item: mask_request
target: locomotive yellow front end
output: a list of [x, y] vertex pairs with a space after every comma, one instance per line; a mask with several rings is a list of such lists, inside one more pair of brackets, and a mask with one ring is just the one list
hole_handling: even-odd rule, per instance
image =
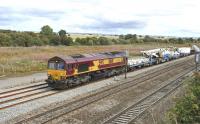
[[47, 73], [48, 73], [48, 77], [52, 77], [50, 78], [54, 80], [59, 80], [66, 79], [66, 71], [64, 70], [55, 70], [49, 69]]
[[58, 57], [53, 57], [55, 58], [51, 58], [48, 62], [48, 72], [47, 70], [48, 79], [46, 81], [50, 87], [57, 87], [57, 85], [60, 86], [60, 83], [65, 83], [66, 77], [67, 77], [66, 72], [65, 65], [65, 61]]

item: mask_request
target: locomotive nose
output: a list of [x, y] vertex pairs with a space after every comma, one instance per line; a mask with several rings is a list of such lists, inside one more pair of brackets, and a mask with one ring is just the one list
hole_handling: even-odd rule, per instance
[[61, 78], [66, 77], [66, 72], [65, 71], [53, 70], [49, 70], [48, 72], [48, 76], [52, 77], [51, 78], [51, 79], [56, 80], [61, 80]]

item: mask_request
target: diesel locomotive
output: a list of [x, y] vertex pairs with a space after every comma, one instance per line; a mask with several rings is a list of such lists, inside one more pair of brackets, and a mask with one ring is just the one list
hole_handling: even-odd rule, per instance
[[55, 89], [65, 89], [74, 86], [82, 84], [90, 81], [94, 79], [113, 76], [121, 73], [125, 70], [125, 66], [127, 62], [126, 53], [124, 52], [103, 52], [103, 53], [83, 54], [79, 54], [67, 56], [56, 56], [48, 60], [48, 78], [46, 81], [50, 87], [51, 87]]

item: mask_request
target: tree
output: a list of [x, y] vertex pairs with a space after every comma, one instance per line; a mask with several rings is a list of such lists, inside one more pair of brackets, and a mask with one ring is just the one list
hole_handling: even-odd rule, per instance
[[0, 46], [10, 46], [11, 44], [11, 37], [8, 35], [4, 33], [0, 33]]
[[25, 32], [19, 32], [15, 33], [11, 35], [12, 37], [13, 45], [16, 46], [21, 46], [28, 47], [33, 45], [33, 37], [27, 33]]
[[108, 45], [113, 44], [112, 41], [105, 37], [100, 37], [99, 36], [98, 41], [100, 44], [101, 45]]
[[37, 46], [41, 46], [45, 44], [44, 43], [39, 37], [33, 37], [32, 40], [32, 44]]
[[39, 37], [43, 43], [45, 45], [49, 45], [50, 40], [49, 39], [49, 38], [44, 35], [40, 35]]
[[112, 42], [115, 44], [119, 44], [119, 40], [117, 39], [112, 39]]
[[154, 38], [147, 35], [144, 37], [144, 42], [154, 42], [156, 40]]
[[65, 34], [67, 34], [65, 30], [61, 29], [58, 33], [60, 37], [63, 37], [67, 35]]
[[81, 38], [80, 44], [85, 45], [87, 45], [87, 39], [85, 38]]
[[194, 40], [192, 37], [190, 38], [189, 39], [190, 42], [194, 42]]
[[97, 37], [90, 37], [91, 41], [92, 41], [92, 45], [98, 45], [98, 41], [97, 43], [98, 40]]
[[56, 34], [52, 34], [50, 37], [50, 45], [60, 45], [61, 44], [60, 39], [60, 37]]
[[33, 37], [27, 33], [22, 33], [22, 37], [24, 38], [24, 45], [25, 47], [29, 47], [33, 45]]
[[169, 41], [171, 43], [176, 43], [176, 39], [174, 38], [170, 38]]
[[132, 34], [126, 34], [124, 37], [125, 40], [132, 38]]
[[184, 42], [185, 41], [181, 38], [178, 38], [177, 41], [179, 44], [183, 44]]
[[72, 38], [68, 36], [67, 38], [68, 42], [68, 45], [72, 45], [73, 43], [73, 39]]
[[137, 36], [135, 33], [134, 35], [132, 35], [130, 39], [129, 39], [131, 44], [136, 43], [138, 43]]
[[66, 34], [66, 31], [62, 29], [58, 32], [58, 34], [60, 38], [60, 43], [63, 45], [69, 45], [71, 43], [67, 41], [69, 40]]
[[64, 45], [68, 46], [73, 44], [73, 39], [70, 37], [64, 36], [61, 42], [62, 45]]
[[41, 32], [40, 33], [44, 35], [52, 35], [53, 33], [53, 29], [48, 25], [46, 25], [41, 28]]
[[130, 40], [120, 39], [119, 38], [119, 43], [122, 44], [130, 44]]
[[75, 44], [80, 45], [81, 44], [81, 40], [78, 36], [75, 40]]
[[200, 42], [200, 38], [198, 38], [197, 41]]
[[119, 35], [119, 39], [124, 39], [124, 35], [120, 34], [122, 35]]

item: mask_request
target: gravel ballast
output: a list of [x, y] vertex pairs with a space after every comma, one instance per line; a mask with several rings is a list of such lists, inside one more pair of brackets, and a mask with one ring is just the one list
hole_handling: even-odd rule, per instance
[[[80, 96], [84, 94], [90, 93], [97, 90], [107, 86], [110, 85], [120, 82], [123, 80], [124, 80], [124, 75], [123, 75], [116, 77], [119, 79], [116, 81], [112, 78], [96, 82], [90, 84], [75, 88], [67, 90], [63, 92], [56, 94], [52, 96], [47, 97], [33, 101], [29, 102], [19, 105], [9, 108], [5, 109], [0, 111], [0, 123], [5, 123], [12, 119], [21, 115], [24, 115], [29, 112], [37, 109], [48, 105], [51, 104], [62, 102], [67, 100], [71, 100], [76, 97]], [[140, 74], [152, 69], [159, 68], [164, 65], [171, 64], [169, 63], [174, 63], [175, 61], [179, 61], [193, 56], [189, 56], [178, 60], [173, 61], [159, 65], [150, 67], [149, 68], [145, 68], [134, 72], [128, 73], [127, 77], [132, 77], [136, 75]], [[9, 83], [16, 86], [17, 83]], [[42, 77], [44, 76], [43, 73], [38, 77]], [[8, 85], [7, 86], [8, 88]]]

